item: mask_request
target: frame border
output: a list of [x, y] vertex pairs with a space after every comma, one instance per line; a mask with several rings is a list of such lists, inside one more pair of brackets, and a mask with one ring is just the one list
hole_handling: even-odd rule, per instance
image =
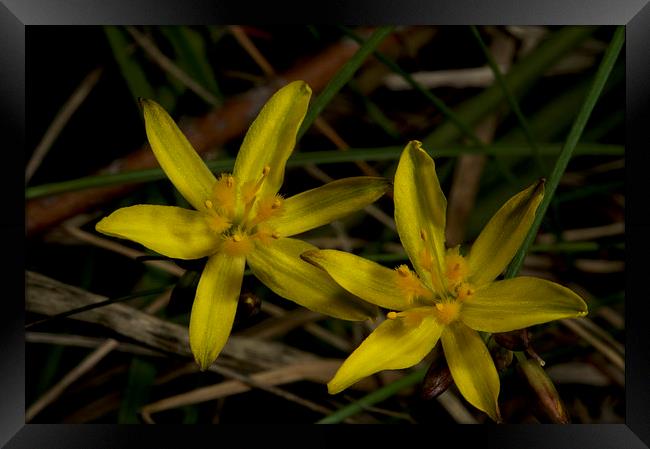
[[[11, 257], [5, 257], [5, 284], [10, 286], [10, 299], [5, 302], [0, 318], [4, 356], [0, 362], [0, 388], [3, 394], [0, 404], [0, 443], [12, 448], [52, 447], [81, 448], [200, 446], [204, 438], [213, 441], [234, 438], [239, 445], [251, 438], [286, 440], [287, 433], [284, 428], [267, 426], [263, 432], [241, 432], [238, 426], [191, 426], [191, 439], [187, 438], [188, 428], [178, 425], [168, 426], [71, 425], [25, 424], [24, 263], [24, 181], [23, 177], [25, 129], [25, 25], [177, 24], [314, 22], [306, 7], [289, 8], [284, 0], [254, 6], [243, 0], [236, 2], [197, 0], [181, 4], [172, 0], [144, 0], [139, 2], [88, 0], [83, 2], [64, 0], [0, 0], [0, 117], [9, 130], [2, 136], [17, 169], [3, 171], [0, 181], [10, 212], [0, 215], [0, 227], [4, 248], [10, 248]], [[650, 178], [641, 171], [650, 165], [646, 131], [650, 121], [650, 58], [650, 5], [647, 0], [620, 0], [614, 5], [610, 0], [553, 0], [545, 1], [501, 0], [488, 3], [471, 0], [447, 0], [430, 3], [407, 0], [396, 2], [363, 0], [350, 5], [342, 1], [319, 5], [319, 23], [374, 24], [386, 23], [423, 24], [527, 24], [560, 25], [571, 24], [626, 25], [626, 179], [626, 244], [628, 260], [626, 282], [626, 424], [543, 426], [525, 425], [446, 427], [443, 433], [454, 442], [473, 443], [502, 448], [580, 447], [601, 448], [647, 448], [650, 443], [650, 391], [647, 387], [650, 371], [650, 337], [643, 321], [644, 297], [634, 298], [631, 293], [643, 291], [639, 273], [634, 277], [634, 267], [644, 267], [644, 255], [650, 253], [650, 219], [641, 218], [639, 210], [650, 186]], [[317, 442], [324, 447], [358, 432], [348, 426], [312, 427]], [[404, 436], [416, 438], [421, 431], [417, 428], [404, 434], [374, 426], [371, 433], [386, 442], [405, 443]], [[435, 436], [429, 431], [423, 438]]]

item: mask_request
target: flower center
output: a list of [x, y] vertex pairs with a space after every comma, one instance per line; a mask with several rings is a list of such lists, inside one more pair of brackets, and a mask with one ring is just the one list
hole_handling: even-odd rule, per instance
[[245, 256], [253, 250], [256, 242], [266, 245], [279, 238], [279, 234], [264, 222], [282, 213], [283, 199], [280, 195], [274, 194], [263, 196], [259, 194], [262, 186], [270, 171], [270, 167], [265, 166], [258, 180], [241, 183], [232, 175], [226, 173], [219, 176], [213, 188], [211, 198], [205, 200], [206, 211], [205, 215], [212, 230], [221, 235], [221, 241], [219, 249], [232, 256]]

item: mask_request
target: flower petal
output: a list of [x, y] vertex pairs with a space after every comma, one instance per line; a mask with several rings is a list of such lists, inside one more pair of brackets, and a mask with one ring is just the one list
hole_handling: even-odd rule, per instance
[[202, 213], [195, 211], [172, 206], [144, 205], [136, 205], [119, 209], [97, 223], [95, 228], [98, 232], [115, 237], [127, 239], [137, 242], [150, 249], [166, 256], [179, 259], [197, 259], [213, 254], [217, 249], [219, 242], [219, 237], [209, 226], [207, 221]]
[[191, 349], [197, 362], [203, 371], [207, 369], [217, 357], [226, 343], [231, 331], [237, 307], [245, 265], [245, 257], [230, 257], [223, 253], [218, 253], [208, 259], [199, 282], [190, 317], [189, 336]]
[[478, 286], [494, 280], [505, 268], [520, 247], [535, 217], [536, 211], [544, 195], [544, 181], [542, 180], [510, 198], [495, 214], [484, 228], [472, 246], [468, 257], [469, 277], [472, 282]]
[[364, 320], [376, 314], [376, 308], [360, 300], [339, 286], [327, 273], [300, 259], [300, 253], [318, 248], [303, 241], [286, 238], [279, 238], [268, 245], [258, 244], [256, 248], [248, 257], [248, 263], [254, 275], [269, 288], [277, 294], [311, 310], [345, 320]]
[[[389, 269], [374, 262], [352, 254], [335, 250], [317, 250], [303, 253], [301, 258], [324, 270], [340, 285], [353, 294], [369, 302], [391, 310], [404, 310], [413, 307], [413, 303], [408, 299], [412, 296], [404, 289], [404, 277], [395, 270]], [[413, 278], [414, 282], [418, 282], [417, 278]], [[419, 287], [424, 290], [424, 285]]]
[[498, 423], [501, 419], [497, 401], [500, 387], [500, 381], [492, 359], [486, 346], [478, 333], [460, 322], [456, 321], [450, 324], [442, 334], [441, 338], [446, 359], [454, 380], [459, 390], [468, 402], [486, 413]]
[[587, 305], [578, 295], [571, 290], [556, 283], [534, 277], [519, 277], [511, 279], [494, 282], [478, 290], [464, 301], [461, 313], [461, 320], [470, 327], [477, 330], [488, 332], [506, 332], [558, 319], [583, 316], [587, 314]]
[[211, 197], [214, 184], [216, 179], [173, 120], [161, 106], [152, 100], [140, 99], [143, 110], [147, 137], [156, 158], [167, 176], [184, 198], [197, 210], [205, 210], [205, 201]]
[[[421, 147], [421, 142], [411, 140], [404, 150], [401, 156], [395, 176], [394, 195], [396, 224], [401, 241], [416, 271], [428, 286], [439, 292], [442, 291], [442, 278], [445, 249], [446, 199], [440, 187], [433, 160]], [[429, 250], [428, 256], [423, 255], [423, 249]], [[433, 257], [429, 262], [423, 259]], [[431, 272], [426, 268], [430, 264]]]
[[287, 85], [275, 93], [263, 107], [246, 134], [236, 159], [233, 175], [241, 182], [256, 181], [260, 178], [265, 167], [269, 166], [270, 170], [265, 181], [260, 188], [260, 197], [276, 194], [283, 182], [285, 165], [287, 160], [294, 148], [297, 133], [306, 113], [311, 95], [311, 88], [303, 81], [295, 81]]
[[378, 326], [343, 363], [336, 373], [334, 377], [328, 384], [328, 390], [330, 394], [335, 394], [345, 389], [363, 378], [383, 370], [401, 369], [410, 367], [418, 363], [428, 354], [438, 341], [443, 330], [443, 326], [439, 324], [433, 313], [431, 307], [422, 307], [408, 310], [400, 313], [401, 317], [394, 319], [388, 319]]
[[350, 177], [328, 183], [320, 187], [306, 191], [286, 199], [283, 203], [281, 215], [270, 219], [266, 222], [284, 237], [301, 233], [326, 224], [359, 210], [372, 203], [384, 194], [390, 187], [390, 181], [384, 178], [366, 177]]

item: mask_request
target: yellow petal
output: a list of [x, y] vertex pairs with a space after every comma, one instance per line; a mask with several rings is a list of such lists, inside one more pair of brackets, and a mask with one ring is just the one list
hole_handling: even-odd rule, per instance
[[471, 248], [468, 258], [470, 280], [477, 286], [494, 280], [505, 268], [520, 247], [535, 217], [536, 211], [544, 195], [544, 181], [542, 180], [512, 197], [497, 211], [482, 231]]
[[203, 370], [207, 369], [217, 357], [226, 343], [232, 328], [241, 287], [245, 264], [245, 257], [230, 257], [221, 252], [209, 258], [200, 279], [190, 317], [189, 334], [191, 349], [196, 361]]
[[571, 290], [556, 283], [537, 278], [527, 277], [519, 277], [495, 282], [479, 289], [464, 301], [461, 313], [461, 319], [470, 327], [477, 330], [488, 332], [506, 332], [558, 319], [565, 318], [583, 316], [587, 314], [587, 306], [581, 298]]
[[400, 313], [400, 317], [393, 319], [388, 319], [376, 328], [344, 362], [328, 385], [329, 394], [336, 394], [364, 378], [380, 371], [407, 368], [419, 363], [434, 347], [441, 335], [443, 328], [436, 319], [431, 307], [422, 307], [408, 310]]
[[456, 321], [445, 328], [441, 338], [446, 359], [453, 378], [459, 390], [468, 402], [486, 413], [497, 422], [501, 421], [498, 405], [498, 399], [500, 384], [498, 375], [489, 351], [478, 333], [460, 322]]
[[402, 274], [396, 270], [389, 269], [374, 262], [352, 254], [335, 250], [319, 250], [302, 253], [301, 258], [323, 269], [340, 285], [353, 294], [369, 302], [391, 310], [403, 310], [414, 307], [414, 290], [419, 289], [424, 296], [429, 292], [413, 274]]
[[286, 238], [280, 238], [267, 245], [258, 244], [256, 248], [248, 257], [248, 263], [254, 275], [275, 293], [314, 311], [345, 320], [363, 320], [373, 316], [376, 312], [376, 308], [358, 299], [338, 285], [327, 273], [300, 259], [300, 253], [318, 248], [303, 241]]
[[95, 227], [97, 231], [107, 235], [131, 240], [137, 242], [150, 249], [166, 256], [179, 259], [198, 259], [212, 254], [216, 251], [219, 240], [219, 235], [213, 232], [203, 214], [196, 211], [170, 206], [146, 205], [137, 205], [117, 210], [97, 223]]
[[281, 215], [268, 220], [268, 224], [276, 230], [282, 236], [289, 236], [301, 233], [332, 222], [364, 207], [372, 203], [384, 194], [390, 187], [390, 183], [387, 179], [370, 177], [351, 177], [331, 182], [320, 187], [306, 191], [286, 199], [283, 203]]
[[205, 210], [205, 201], [211, 197], [213, 186], [216, 180], [201, 158], [196, 152], [173, 120], [161, 106], [152, 100], [141, 99], [141, 104], [143, 108], [147, 137], [156, 158], [167, 176], [184, 198], [197, 210]]
[[303, 81], [295, 81], [287, 85], [275, 93], [264, 106], [250, 127], [244, 139], [236, 160], [233, 174], [240, 182], [253, 181], [259, 180], [265, 167], [270, 168], [266, 178], [260, 188], [260, 198], [277, 193], [283, 181], [285, 165], [287, 160], [295, 146], [297, 132], [303, 120], [307, 110], [311, 94], [311, 88]]
[[440, 187], [433, 160], [421, 147], [421, 142], [411, 140], [402, 153], [395, 176], [394, 195], [396, 224], [401, 241], [415, 269], [425, 283], [438, 292], [442, 291], [442, 279], [445, 248], [446, 200]]

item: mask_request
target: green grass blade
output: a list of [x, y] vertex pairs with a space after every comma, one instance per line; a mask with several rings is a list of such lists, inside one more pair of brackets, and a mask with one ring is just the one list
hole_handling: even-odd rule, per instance
[[129, 89], [134, 100], [139, 97], [148, 98], [156, 98], [155, 90], [147, 80], [144, 70], [133, 56], [127, 49], [130, 43], [125, 32], [118, 27], [114, 26], [105, 26], [104, 31], [112, 51], [121, 73]]
[[[505, 77], [507, 83], [514, 95], [519, 96], [537, 80], [550, 67], [560, 58], [582, 42], [595, 31], [597, 27], [585, 26], [569, 26], [556, 31], [533, 51], [514, 65]], [[498, 86], [492, 86], [479, 94], [459, 105], [455, 110], [456, 115], [466, 124], [473, 125], [492, 111], [501, 104], [504, 98], [502, 89]], [[461, 133], [453, 122], [445, 122], [423, 140], [423, 146], [433, 148], [447, 145], [460, 137]]]
[[565, 144], [547, 181], [544, 197], [537, 211], [535, 219], [523, 243], [505, 273], [506, 279], [516, 276], [520, 269], [528, 250], [536, 235], [545, 214], [550, 204], [558, 185], [597, 101], [610, 74], [623, 45], [625, 38], [625, 26], [618, 26], [604, 55], [591, 87], [569, 133]]
[[205, 46], [203, 39], [199, 33], [185, 26], [165, 26], [161, 28], [162, 33], [171, 44], [173, 48], [175, 56], [175, 62], [190, 76], [221, 101], [223, 97], [218, 86], [214, 73], [208, 59]]
[[[438, 97], [430, 91], [421, 86], [413, 77], [390, 58], [376, 49], [374, 55], [378, 60], [395, 73], [400, 75], [414, 90], [418, 92], [426, 98], [452, 123], [475, 145], [479, 145], [482, 143], [475, 133], [472, 128], [467, 125], [461, 118]], [[348, 36], [361, 44], [364, 40], [352, 30], [343, 26], [338, 27]]]
[[422, 381], [428, 368], [422, 368], [392, 383], [380, 388], [358, 400], [340, 409], [316, 422], [316, 424], [332, 424], [339, 423], [349, 417], [361, 412], [366, 408], [374, 405], [389, 398], [405, 388], [412, 386]]
[[363, 43], [354, 55], [342, 66], [312, 103], [306, 115], [298, 134], [298, 140], [302, 137], [308, 128], [310, 127], [326, 106], [340, 90], [352, 77], [366, 59], [376, 48], [393, 30], [394, 26], [386, 26], [377, 28], [367, 41]]
[[155, 379], [156, 371], [155, 365], [140, 358], [134, 357], [131, 362], [129, 370], [127, 383], [118, 413], [118, 424], [140, 424], [139, 411], [141, 407], [147, 403], [151, 387]]
[[[130, 183], [150, 182], [165, 179], [165, 173], [159, 168], [144, 169], [118, 173], [97, 175], [28, 187], [24, 198], [30, 199], [82, 189]], [[287, 167], [299, 167], [309, 164], [328, 164], [352, 162], [360, 160], [371, 161], [386, 161], [399, 159], [404, 146], [391, 146], [387, 147], [356, 149], [351, 149], [345, 152], [337, 151], [317, 151], [301, 153], [294, 153], [287, 162]], [[525, 144], [519, 143], [495, 144], [478, 147], [458, 145], [429, 150], [429, 154], [433, 157], [456, 157], [466, 154], [480, 154], [510, 156], [525, 154], [526, 148]], [[578, 144], [575, 150], [575, 154], [586, 155], [608, 155], [619, 156], [624, 154], [624, 147], [619, 145], [591, 144]], [[232, 170], [235, 159], [226, 159], [207, 162], [208, 167], [214, 172], [218, 173]], [[544, 144], [540, 146], [541, 155], [557, 155], [561, 149], [561, 144]]]
[[531, 147], [536, 162], [541, 173], [544, 174], [547, 172], [543, 161], [540, 152], [538, 145], [535, 140], [529, 125], [520, 108], [517, 100], [510, 89], [489, 49], [483, 40], [476, 26], [472, 25], [470, 28], [480, 47], [486, 57], [489, 66], [494, 74], [495, 79], [500, 86], [511, 108], [518, 120], [526, 139]]

